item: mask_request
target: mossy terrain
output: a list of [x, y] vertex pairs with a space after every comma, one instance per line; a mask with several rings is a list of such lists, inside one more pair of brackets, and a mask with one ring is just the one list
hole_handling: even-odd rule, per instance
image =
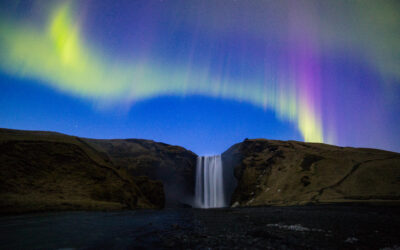
[[52, 132], [24, 131], [4, 129], [0, 129], [0, 213], [16, 213], [40, 211], [75, 210], [103, 210], [149, 208], [163, 208], [165, 200], [163, 186], [160, 181], [152, 180], [145, 176], [137, 177], [130, 175], [126, 169], [114, 165], [107, 155], [94, 149], [84, 139]]
[[398, 204], [400, 200], [400, 154], [381, 150], [361, 148], [341, 147], [317, 143], [307, 143], [292, 141], [282, 141], [259, 139], [246, 140], [233, 146], [223, 154], [224, 169], [234, 169], [234, 174], [237, 180], [237, 185], [233, 192], [231, 204], [243, 206], [284, 205], [352, 202], [394, 204]]
[[[191, 203], [194, 195], [196, 158], [195, 154], [181, 147], [141, 139], [107, 140], [89, 139], [49, 132], [0, 129], [0, 213], [21, 213], [39, 211], [80, 210], [112, 210], [146, 208], [155, 208], [184, 206]], [[399, 204], [400, 196], [400, 154], [381, 150], [332, 146], [327, 144], [255, 139], [236, 144], [222, 154], [224, 169], [224, 185], [227, 189], [227, 196], [232, 205], [247, 206], [284, 205], [356, 202], [360, 203]]]

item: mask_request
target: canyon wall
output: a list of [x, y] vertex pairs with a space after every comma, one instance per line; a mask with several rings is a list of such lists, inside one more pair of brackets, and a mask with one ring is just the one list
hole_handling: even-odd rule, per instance
[[164, 185], [166, 201], [166, 206], [173, 207], [186, 206], [192, 204], [194, 195], [195, 177], [196, 163], [197, 155], [183, 147], [170, 145], [163, 143], [155, 142], [151, 140], [133, 139], [103, 140], [83, 139], [90, 145], [98, 151], [104, 153], [113, 163], [117, 168], [126, 169], [132, 176], [146, 176], [152, 179], [161, 181]]

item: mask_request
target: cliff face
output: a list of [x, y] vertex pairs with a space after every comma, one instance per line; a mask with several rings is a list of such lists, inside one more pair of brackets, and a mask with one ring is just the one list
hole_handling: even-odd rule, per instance
[[223, 153], [224, 169], [233, 171], [237, 181], [237, 187], [231, 185], [229, 189], [232, 193], [231, 204], [246, 206], [273, 205], [288, 205], [312, 203], [337, 202], [388, 202], [400, 200], [400, 154], [386, 151], [371, 149], [340, 147], [315, 143], [305, 143], [293, 141], [279, 141], [259, 139], [246, 140], [233, 146]]
[[[0, 212], [17, 212], [86, 209], [110, 209], [161, 208], [165, 205], [173, 207], [191, 203], [194, 195], [196, 160], [197, 155], [179, 146], [173, 146], [148, 140], [131, 139], [123, 140], [98, 140], [81, 138], [55, 133], [0, 129]], [[255, 139], [236, 144], [222, 154], [224, 173], [224, 182], [228, 203], [244, 206], [275, 205], [288, 205], [314, 203], [345, 202], [392, 202], [400, 200], [400, 154], [375, 149], [345, 148], [323, 144]]]
[[179, 146], [174, 146], [162, 143], [158, 143], [150, 140], [131, 139], [121, 140], [90, 140], [86, 139], [85, 141], [97, 150], [106, 154], [116, 167], [127, 169], [132, 176], [147, 176], [152, 179], [159, 180], [163, 183], [166, 196], [166, 205], [174, 207], [192, 203], [194, 192], [196, 161], [197, 155]]
[[7, 213], [12, 213], [36, 211], [62, 210], [123, 209], [146, 208], [160, 208], [164, 206], [164, 195], [163, 186], [160, 181], [151, 180], [147, 177], [133, 177], [124, 169], [114, 165], [107, 155], [96, 150], [80, 138], [56, 133], [44, 132], [36, 132], [0, 129], [0, 212]]

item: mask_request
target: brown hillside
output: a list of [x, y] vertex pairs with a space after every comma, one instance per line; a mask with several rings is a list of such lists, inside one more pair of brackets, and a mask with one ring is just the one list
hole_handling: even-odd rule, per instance
[[232, 188], [233, 193], [231, 203], [236, 205], [247, 206], [270, 205], [287, 205], [313, 203], [348, 202], [396, 202], [400, 200], [400, 154], [381, 150], [359, 148], [341, 147], [316, 143], [307, 143], [292, 141], [280, 141], [260, 139], [246, 140], [233, 146], [223, 154], [224, 168], [228, 170], [234, 168], [234, 174], [238, 182], [236, 188]]
[[164, 198], [162, 183], [158, 181], [153, 181], [146, 177], [135, 178], [128, 174], [125, 169], [120, 169], [112, 164], [107, 155], [97, 151], [80, 138], [57, 133], [0, 129], [0, 212], [13, 213], [35, 211], [89, 209], [122, 209], [145, 208], [159, 208], [163, 206]]

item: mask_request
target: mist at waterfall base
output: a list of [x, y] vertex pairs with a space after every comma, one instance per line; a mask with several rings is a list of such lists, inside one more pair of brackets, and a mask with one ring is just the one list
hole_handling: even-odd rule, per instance
[[197, 158], [196, 171], [195, 196], [195, 207], [202, 208], [214, 208], [225, 207], [227, 203], [225, 197], [223, 168], [222, 163], [221, 155], [216, 155], [212, 156], [200, 156]]

